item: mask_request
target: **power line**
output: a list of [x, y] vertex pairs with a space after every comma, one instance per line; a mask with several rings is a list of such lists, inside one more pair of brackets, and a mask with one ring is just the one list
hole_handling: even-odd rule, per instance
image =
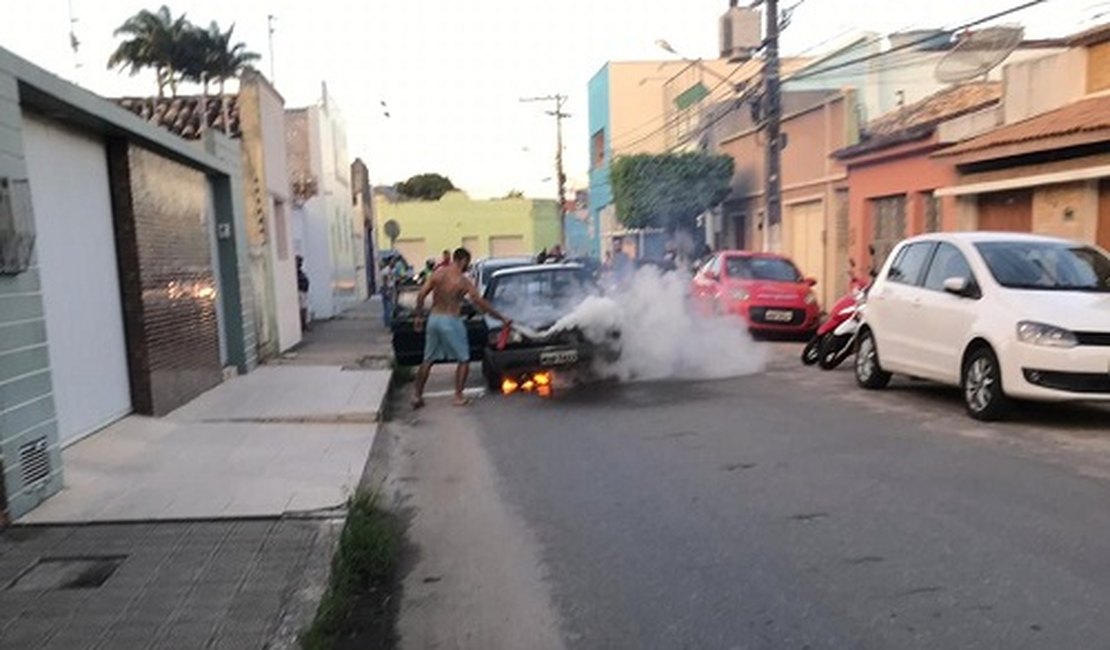
[[[930, 35], [881, 52], [874, 53], [812, 71], [807, 69], [788, 75], [782, 79], [783, 83], [796, 80], [809, 78], [817, 75], [883, 58], [888, 56], [935, 40], [935, 35]], [[1024, 3], [979, 19], [975, 19], [954, 27], [948, 30], [954, 32], [964, 30], [1029, 8], [1043, 3], [1048, 0], [1031, 0]], [[689, 137], [683, 142], [670, 149], [672, 151], [685, 144], [700, 137], [710, 128], [721, 121], [726, 116], [737, 109], [742, 105], [742, 101], [738, 101], [735, 105], [723, 111], [697, 130], [696, 134]]]
[[556, 108], [552, 111], [547, 111], [547, 114], [554, 117], [556, 122], [556, 155], [555, 159], [556, 167], [558, 195], [557, 199], [560, 218], [559, 223], [560, 245], [566, 246], [565, 220], [566, 215], [565, 204], [565, 187], [567, 178], [564, 171], [562, 123], [564, 118], [570, 117], [569, 113], [563, 112], [563, 106], [569, 97], [560, 94], [539, 97], [523, 98], [519, 101], [526, 103], [539, 102], [554, 102]]
[[[881, 52], [871, 54], [812, 70], [804, 70], [790, 76], [789, 80], [796, 80], [808, 78], [835, 70], [860, 64], [901, 51], [912, 49], [918, 46], [932, 42], [937, 38], [934, 34], [898, 45]], [[1048, 0], [1030, 0], [1021, 4], [985, 17], [968, 22], [950, 29], [954, 32], [970, 28], [1042, 4]]]
[[[676, 125], [686, 115], [681, 110], [665, 120], [664, 124], [648, 133], [631, 142], [621, 144], [623, 148], [633, 147], [654, 137], [662, 133]], [[713, 87], [702, 101], [708, 101], [721, 88], [731, 81], [742, 66], [737, 67]]]

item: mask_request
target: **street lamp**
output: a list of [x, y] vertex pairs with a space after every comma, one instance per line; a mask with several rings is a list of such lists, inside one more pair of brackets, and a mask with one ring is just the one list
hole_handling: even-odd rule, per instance
[[655, 43], [657, 47], [677, 56], [681, 56], [666, 39], [656, 39]]
[[726, 76], [720, 73], [708, 66], [700, 59], [691, 59], [675, 49], [666, 39], [656, 39], [655, 45], [661, 49], [669, 53], [678, 57], [686, 63], [696, 66], [703, 71], [723, 83], [728, 83], [737, 92], [741, 92], [744, 88], [743, 84], [735, 84]]

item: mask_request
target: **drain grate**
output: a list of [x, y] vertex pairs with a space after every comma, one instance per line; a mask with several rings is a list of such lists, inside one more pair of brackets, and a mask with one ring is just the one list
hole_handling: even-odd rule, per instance
[[94, 589], [103, 585], [114, 573], [128, 556], [122, 555], [107, 556], [53, 557], [40, 558], [36, 563], [24, 571], [8, 585], [7, 590], [19, 592], [79, 589]]
[[50, 476], [50, 465], [47, 438], [41, 437], [20, 446], [18, 451], [21, 468], [21, 473], [24, 485], [30, 487]]

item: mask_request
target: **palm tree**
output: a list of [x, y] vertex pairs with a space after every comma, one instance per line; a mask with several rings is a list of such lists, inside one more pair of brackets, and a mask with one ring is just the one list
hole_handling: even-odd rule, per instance
[[251, 63], [260, 59], [260, 55], [247, 49], [245, 43], [239, 42], [232, 45], [232, 41], [235, 25], [231, 25], [227, 32], [220, 32], [218, 25], [214, 21], [208, 30], [213, 40], [212, 44], [211, 57], [208, 68], [211, 77], [216, 79], [219, 83], [219, 93], [223, 96], [226, 80], [239, 77], [243, 72], [252, 67]]
[[108, 63], [109, 68], [127, 68], [133, 76], [145, 68], [155, 68], [159, 97], [164, 97], [166, 85], [175, 96], [183, 61], [183, 46], [192, 27], [184, 14], [174, 19], [170, 9], [164, 5], [155, 12], [143, 9], [125, 21], [113, 34], [117, 37], [124, 36], [129, 37], [121, 43], [110, 57]]

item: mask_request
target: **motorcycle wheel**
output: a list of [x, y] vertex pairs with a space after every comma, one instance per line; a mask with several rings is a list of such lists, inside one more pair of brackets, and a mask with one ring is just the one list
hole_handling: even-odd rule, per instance
[[840, 366], [852, 354], [851, 336], [828, 336], [822, 342], [818, 354], [819, 364], [822, 369], [827, 370], [831, 370]]
[[801, 354], [801, 360], [804, 365], [809, 366], [816, 365], [819, 360], [819, 349], [825, 337], [821, 335], [815, 335], [805, 346]]

